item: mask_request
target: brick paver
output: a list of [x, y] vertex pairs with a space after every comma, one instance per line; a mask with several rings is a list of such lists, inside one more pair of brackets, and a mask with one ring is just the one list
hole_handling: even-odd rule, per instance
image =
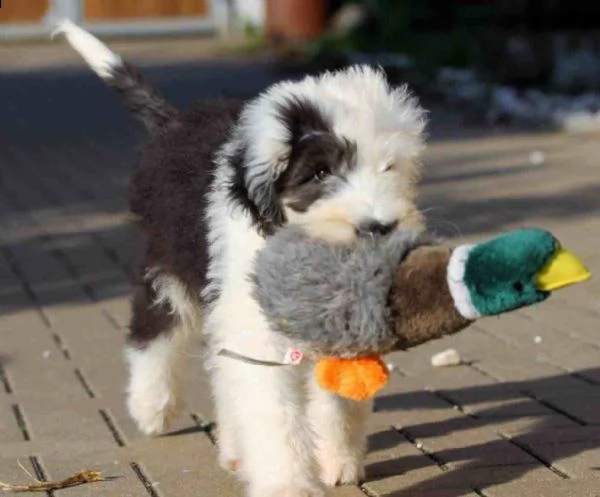
[[[85, 467], [101, 470], [114, 480], [53, 493], [68, 496], [240, 496], [240, 485], [217, 467], [210, 429], [213, 415], [198, 345], [191, 353], [189, 404], [170, 435], [151, 440], [138, 434], [123, 406], [124, 365], [120, 353], [127, 324], [132, 245], [124, 194], [138, 133], [107, 91], [90, 74], [58, 71], [6, 73], [0, 84], [6, 103], [0, 115], [0, 384], [0, 481], [28, 481], [18, 462], [39, 478], [61, 479]], [[371, 425], [368, 479], [362, 486], [335, 490], [335, 496], [442, 497], [600, 497], [600, 349], [598, 283], [593, 282], [558, 293], [550, 302], [497, 319], [486, 319], [461, 334], [388, 357], [395, 367], [392, 379], [377, 401]], [[541, 135], [525, 134], [510, 136], [465, 127], [458, 119], [443, 112], [433, 112], [433, 145], [428, 153], [421, 201], [436, 233], [473, 240], [519, 226], [536, 224], [549, 228], [586, 260], [593, 270], [600, 271], [598, 212], [600, 208], [599, 139], [594, 136]], [[151, 68], [150, 72], [174, 101], [187, 104], [193, 97], [226, 94], [250, 95], [279, 76], [266, 65], [209, 64]], [[467, 363], [456, 368], [432, 369], [430, 356], [448, 347], [456, 347]], [[546, 155], [543, 165], [531, 165], [528, 155], [538, 149]]]

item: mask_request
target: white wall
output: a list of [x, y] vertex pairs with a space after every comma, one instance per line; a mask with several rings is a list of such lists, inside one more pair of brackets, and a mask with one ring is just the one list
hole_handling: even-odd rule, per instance
[[263, 27], [265, 23], [266, 11], [266, 0], [234, 0], [235, 8], [240, 20], [242, 24], [249, 23], [255, 27]]

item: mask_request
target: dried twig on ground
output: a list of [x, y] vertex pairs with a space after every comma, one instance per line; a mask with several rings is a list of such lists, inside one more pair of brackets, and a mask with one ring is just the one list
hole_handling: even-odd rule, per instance
[[87, 483], [102, 481], [107, 481], [100, 472], [88, 470], [84, 470], [77, 474], [61, 481], [53, 482], [44, 482], [38, 481], [34, 483], [26, 485], [11, 485], [6, 483], [0, 482], [0, 492], [38, 492], [63, 489]]

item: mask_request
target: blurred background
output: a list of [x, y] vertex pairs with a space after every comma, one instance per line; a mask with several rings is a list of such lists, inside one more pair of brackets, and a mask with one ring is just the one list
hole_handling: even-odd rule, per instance
[[[490, 123], [516, 122], [557, 127], [583, 127], [594, 125], [600, 100], [595, 92], [600, 88], [600, 38], [598, 27], [600, 4], [578, 0], [29, 0], [4, 0], [0, 9], [0, 41], [24, 41], [47, 36], [56, 20], [67, 17], [106, 38], [131, 39], [155, 38], [151, 45], [159, 52], [166, 36], [193, 37], [205, 48], [208, 40], [229, 52], [234, 49], [242, 59], [259, 53], [272, 55], [282, 66], [301, 73], [359, 62], [382, 65], [393, 80], [409, 82], [418, 92], [473, 111]], [[171, 51], [172, 56], [194, 58], [199, 49], [192, 43]], [[19, 64], [29, 63], [20, 56]]]

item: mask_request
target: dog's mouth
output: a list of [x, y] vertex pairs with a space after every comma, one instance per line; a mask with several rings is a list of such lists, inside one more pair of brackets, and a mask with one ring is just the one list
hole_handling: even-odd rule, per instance
[[332, 244], [344, 244], [354, 242], [357, 238], [357, 227], [351, 222], [337, 218], [335, 219], [320, 219], [316, 220], [310, 219], [302, 219], [297, 223], [309, 237]]
[[336, 245], [352, 243], [362, 239], [377, 239], [388, 236], [398, 230], [422, 230], [425, 224], [421, 213], [415, 206], [396, 218], [381, 220], [370, 218], [355, 219], [346, 212], [340, 209], [325, 209], [300, 215], [289, 213], [287, 222], [300, 226], [306, 234], [312, 238]]
[[355, 227], [355, 233], [357, 237], [375, 238], [384, 236], [388, 235], [394, 231], [398, 226], [398, 221], [389, 222], [369, 221], [370, 222], [362, 223]]

